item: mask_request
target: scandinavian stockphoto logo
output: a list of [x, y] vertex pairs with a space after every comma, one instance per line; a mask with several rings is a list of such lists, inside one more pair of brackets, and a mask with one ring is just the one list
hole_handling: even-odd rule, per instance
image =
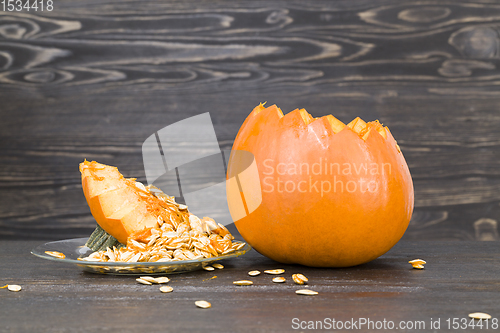
[[142, 154], [146, 177], [148, 185], [154, 185], [170, 196], [175, 196], [177, 201], [185, 203], [193, 214], [201, 217], [206, 216], [212, 217], [221, 224], [226, 225], [238, 220], [249, 214], [259, 206], [262, 200], [258, 169], [253, 156], [250, 152], [238, 150], [221, 150], [214, 129], [209, 112], [188, 118], [165, 127], [148, 137], [142, 145]]

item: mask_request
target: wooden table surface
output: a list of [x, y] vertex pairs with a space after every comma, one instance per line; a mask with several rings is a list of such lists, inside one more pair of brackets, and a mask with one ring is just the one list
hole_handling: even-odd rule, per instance
[[290, 1], [160, 1], [56, 0], [52, 12], [0, 12], [0, 239], [59, 239], [88, 236], [95, 225], [81, 191], [78, 164], [85, 159], [115, 165], [127, 176], [145, 180], [141, 149], [143, 141], [157, 130], [188, 117], [209, 111], [222, 149], [230, 148], [239, 128], [252, 109], [261, 102], [279, 105], [285, 112], [304, 107], [315, 117], [332, 114], [347, 123], [359, 115], [366, 120], [378, 119], [390, 128], [402, 149], [413, 177], [415, 189], [415, 211], [405, 240], [498, 240], [498, 221], [500, 217], [500, 92], [498, 87], [500, 75], [500, 6], [495, 1], [427, 1], [423, 2], [392, 0]]
[[[0, 289], [0, 332], [259, 332], [307, 331], [307, 323], [297, 330], [302, 321], [323, 321], [328, 325], [330, 319], [344, 322], [364, 320], [394, 322], [394, 332], [404, 332], [398, 325], [426, 325], [415, 331], [436, 332], [447, 331], [448, 318], [451, 326], [455, 317], [460, 323], [472, 312], [485, 312], [500, 320], [499, 294], [500, 286], [500, 249], [496, 242], [401, 242], [385, 255], [368, 264], [344, 269], [322, 269], [291, 265], [282, 265], [264, 257], [253, 250], [241, 257], [223, 261], [225, 268], [211, 272], [202, 270], [184, 274], [172, 275], [169, 284], [175, 290], [171, 293], [161, 293], [157, 285], [150, 286], [138, 284], [133, 277], [102, 275], [84, 272], [78, 267], [46, 260], [31, 255], [30, 250], [41, 243], [36, 241], [5, 241], [0, 243], [0, 284], [19, 284], [24, 288], [18, 293]], [[291, 283], [291, 273], [303, 273], [310, 279], [307, 288], [320, 292], [315, 296], [298, 296], [294, 291], [303, 287]], [[283, 284], [273, 283], [271, 275], [248, 276], [247, 271], [284, 268], [287, 281]], [[428, 262], [423, 270], [413, 269], [407, 261], [420, 257]], [[193, 303], [198, 300], [211, 301], [212, 309], [199, 309]], [[253, 286], [233, 286], [232, 281], [247, 279], [255, 281]], [[431, 330], [430, 321], [440, 320], [440, 330]], [[491, 320], [489, 330], [476, 328], [473, 332], [496, 331]], [[370, 331], [366, 325], [352, 331]], [[470, 327], [453, 331], [473, 331]]]

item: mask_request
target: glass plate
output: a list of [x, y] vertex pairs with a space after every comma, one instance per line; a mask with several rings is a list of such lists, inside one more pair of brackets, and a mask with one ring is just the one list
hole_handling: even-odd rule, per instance
[[[135, 262], [131, 263], [121, 262], [87, 262], [76, 259], [80, 257], [85, 257], [90, 255], [93, 251], [84, 245], [89, 238], [77, 238], [65, 240], [49, 242], [36, 247], [30, 252], [34, 255], [41, 258], [63, 263], [74, 264], [86, 271], [94, 273], [119, 275], [160, 274], [171, 274], [187, 272], [197, 270], [216, 261], [240, 256], [251, 250], [251, 246], [247, 244], [241, 249], [229, 254], [211, 258], [206, 258], [194, 260], [188, 260], [168, 262]], [[63, 253], [65, 257], [64, 259], [56, 258], [45, 253], [45, 251], [55, 251]]]

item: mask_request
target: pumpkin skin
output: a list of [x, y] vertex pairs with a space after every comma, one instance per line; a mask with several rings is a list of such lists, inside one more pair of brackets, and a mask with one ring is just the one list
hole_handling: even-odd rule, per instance
[[[282, 263], [321, 267], [346, 267], [366, 263], [385, 253], [399, 241], [408, 226], [414, 206], [414, 196], [412, 179], [403, 155], [388, 128], [381, 125], [378, 121], [366, 123], [358, 117], [346, 126], [331, 115], [314, 119], [303, 109], [293, 111], [284, 116], [280, 109], [274, 105], [266, 108], [261, 104], [255, 108], [242, 125], [233, 144], [233, 149], [251, 152], [254, 156], [258, 171], [259, 179], [240, 179], [244, 198], [246, 189], [251, 188], [255, 191], [260, 184], [262, 201], [256, 209], [234, 223], [244, 239], [261, 254]], [[230, 159], [228, 165], [228, 178], [237, 173], [232, 166], [235, 162]], [[237, 198], [228, 195], [228, 203], [231, 211]]]

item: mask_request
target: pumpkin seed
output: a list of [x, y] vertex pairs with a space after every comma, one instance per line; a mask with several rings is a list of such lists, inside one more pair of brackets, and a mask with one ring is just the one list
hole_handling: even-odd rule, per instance
[[136, 281], [142, 284], [148, 285], [152, 285], [152, 283], [148, 281], [141, 278], [137, 278]]
[[412, 268], [419, 269], [424, 269], [424, 267], [423, 265], [427, 262], [421, 259], [415, 259], [408, 262], [414, 267]]
[[490, 319], [492, 318], [491, 315], [487, 314], [488, 313], [474, 312], [476, 313], [471, 313], [468, 315], [470, 318], [479, 319]]
[[312, 295], [310, 296], [314, 295], [317, 295], [318, 293], [318, 292], [311, 290], [306, 289], [302, 289], [300, 290], [296, 290], [296, 294], [303, 295], [308, 295], [306, 296]]
[[252, 271], [248, 272], [248, 275], [251, 276], [257, 276], [261, 274], [261, 272], [257, 270]]
[[302, 274], [293, 274], [292, 277], [293, 281], [297, 284], [302, 285], [304, 285], [308, 280], [309, 279]]
[[17, 292], [21, 290], [22, 288], [21, 286], [17, 285], [8, 285], [7, 288], [10, 291]]
[[171, 280], [167, 277], [158, 277], [156, 278], [155, 279], [156, 283], [160, 284], [167, 283]]
[[236, 244], [234, 249], [237, 250], [239, 250], [244, 247], [246, 243], [242, 242], [237, 242], [239, 243], [234, 243]]
[[63, 253], [55, 251], [45, 251], [45, 253], [53, 257], [55, 257], [61, 259], [65, 259], [65, 255]]
[[168, 293], [173, 291], [173, 288], [169, 286], [163, 286], [158, 289], [163, 293]]
[[141, 253], [136, 253], [136, 254], [131, 257], [131, 258], [126, 261], [128, 262], [136, 262], [140, 259], [141, 255]]
[[216, 263], [212, 264], [212, 266], [218, 269], [222, 269], [225, 267], [221, 264], [219, 263]]
[[209, 308], [211, 307], [211, 303], [208, 302], [203, 300], [199, 300], [201, 301], [196, 301], [195, 304], [197, 307], [204, 308]]
[[241, 286], [245, 286], [252, 285], [253, 283], [252, 281], [246, 280], [240, 280], [238, 281], [234, 281], [233, 284]]
[[276, 277], [272, 279], [273, 282], [278, 283], [282, 283], [286, 281], [287, 280], [283, 277]]
[[156, 279], [154, 277], [148, 276], [144, 276], [140, 277], [140, 279], [151, 283], [156, 283], [154, 284], [158, 283]]
[[282, 274], [286, 271], [283, 269], [276, 269], [272, 270], [266, 270], [263, 272], [267, 274], [276, 275]]
[[214, 267], [210, 266], [203, 266], [203, 269], [207, 271], [214, 271], [215, 269]]

